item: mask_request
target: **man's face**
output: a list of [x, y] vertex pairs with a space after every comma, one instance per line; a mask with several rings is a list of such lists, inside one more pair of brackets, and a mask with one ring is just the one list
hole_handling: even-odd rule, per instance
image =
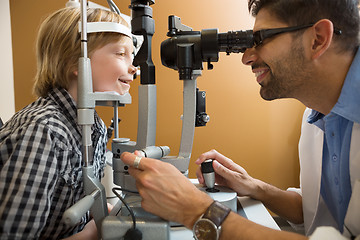
[[[309, 73], [306, 67], [304, 52], [301, 36], [295, 39], [290, 35], [295, 33], [283, 33], [264, 40], [263, 44], [253, 48], [247, 49], [242, 58], [243, 63], [252, 67], [252, 70], [256, 77], [257, 82], [261, 85], [260, 93], [261, 97], [266, 100], [272, 100], [282, 98], [296, 98], [303, 90], [304, 82], [309, 77]], [[259, 30], [285, 27], [289, 27], [287, 25], [273, 17], [266, 9], [263, 9], [258, 12], [253, 30], [255, 32]]]
[[133, 76], [136, 72], [136, 68], [132, 64], [132, 59], [133, 45], [131, 39], [127, 37], [122, 37], [120, 41], [107, 44], [100, 48], [95, 50], [91, 55], [91, 62], [93, 82], [93, 87], [94, 91], [100, 92], [109, 91], [114, 91], [122, 95], [127, 92], [128, 92], [130, 88], [130, 84], [133, 80]]

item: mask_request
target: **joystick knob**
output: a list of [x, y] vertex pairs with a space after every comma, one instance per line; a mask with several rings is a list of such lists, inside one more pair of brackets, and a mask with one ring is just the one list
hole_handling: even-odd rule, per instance
[[213, 168], [213, 160], [211, 159], [207, 159], [209, 160], [205, 160], [202, 164], [201, 162], [201, 170], [204, 178], [205, 184], [207, 187], [206, 191], [211, 192], [218, 192], [219, 190], [214, 188], [215, 184], [215, 172]]

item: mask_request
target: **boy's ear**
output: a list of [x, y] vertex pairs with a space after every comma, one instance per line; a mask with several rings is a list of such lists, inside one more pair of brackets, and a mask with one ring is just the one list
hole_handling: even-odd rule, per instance
[[318, 58], [323, 54], [324, 54], [329, 47], [331, 45], [333, 36], [334, 28], [333, 24], [330, 20], [326, 19], [323, 19], [316, 22], [312, 28], [313, 30], [311, 45], [311, 52], [312, 59], [316, 59]]

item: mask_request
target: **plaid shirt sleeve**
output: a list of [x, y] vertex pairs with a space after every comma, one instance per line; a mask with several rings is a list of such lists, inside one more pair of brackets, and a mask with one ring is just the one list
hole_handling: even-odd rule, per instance
[[[10, 239], [35, 239], [39, 238], [49, 222], [49, 217], [60, 218], [60, 215], [54, 214], [54, 207], [53, 203], [59, 201], [53, 198], [57, 196], [55, 192], [59, 183], [59, 178], [58, 163], [63, 160], [58, 158], [67, 157], [62, 153], [67, 149], [62, 149], [65, 145], [57, 139], [46, 124], [37, 124], [31, 124], [20, 134], [11, 135], [2, 143], [1, 150], [1, 155], [2, 161], [0, 179], [0, 208], [1, 218], [0, 220], [1, 238]], [[71, 199], [70, 196], [63, 196], [63, 205], [67, 206], [73, 203], [66, 204], [66, 199]], [[60, 220], [57, 224], [61, 225]], [[59, 206], [60, 209], [65, 207]]]
[[[0, 240], [5, 239], [60, 239], [74, 234], [82, 230], [84, 226], [89, 220], [89, 214], [84, 215], [78, 226], [71, 228], [64, 225], [61, 221], [64, 211], [82, 198], [84, 192], [82, 179], [81, 158], [81, 135], [76, 123], [76, 107], [72, 104], [68, 104], [71, 100], [65, 91], [54, 91], [51, 99], [41, 99], [17, 113], [0, 130]], [[106, 128], [96, 114], [93, 132], [94, 148], [94, 173], [98, 178], [102, 175], [105, 162], [104, 155], [106, 148]]]

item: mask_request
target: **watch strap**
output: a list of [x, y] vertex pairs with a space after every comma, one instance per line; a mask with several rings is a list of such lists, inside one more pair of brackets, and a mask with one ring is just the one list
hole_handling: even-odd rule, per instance
[[202, 218], [206, 218], [212, 221], [217, 227], [221, 226], [221, 225], [225, 219], [229, 214], [231, 211], [231, 209], [216, 201], [214, 201], [205, 212]]

